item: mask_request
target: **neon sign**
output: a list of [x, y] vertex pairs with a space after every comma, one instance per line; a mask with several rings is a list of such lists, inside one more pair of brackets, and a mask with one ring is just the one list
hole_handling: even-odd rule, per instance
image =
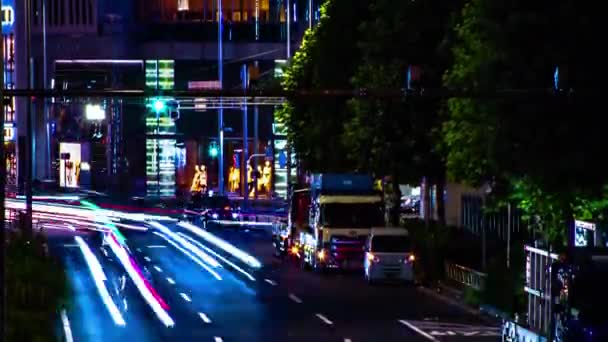
[[2, 26], [13, 26], [14, 22], [14, 16], [15, 18], [13, 7], [11, 6], [2, 6], [1, 10], [2, 12]]

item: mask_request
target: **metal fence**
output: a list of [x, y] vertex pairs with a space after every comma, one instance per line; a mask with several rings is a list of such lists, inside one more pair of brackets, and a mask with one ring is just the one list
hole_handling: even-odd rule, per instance
[[467, 287], [480, 291], [484, 289], [487, 277], [487, 274], [457, 264], [446, 262], [445, 267], [446, 275], [448, 279], [456, 282]]
[[529, 246], [525, 246], [526, 258], [526, 280], [524, 290], [526, 293], [528, 301], [528, 313], [527, 322], [530, 327], [535, 330], [547, 333], [550, 326], [551, 310], [551, 279], [550, 266], [558, 257], [557, 255], [540, 249]]
[[461, 226], [470, 232], [475, 235], [481, 235], [484, 228], [487, 236], [491, 236], [501, 240], [508, 240], [509, 226], [512, 235], [520, 235], [525, 233], [526, 227], [522, 217], [522, 212], [515, 206], [511, 206], [511, 211], [507, 208], [500, 208], [498, 212], [488, 213], [484, 213], [483, 208], [483, 200], [481, 196], [471, 195], [463, 195], [461, 199]]

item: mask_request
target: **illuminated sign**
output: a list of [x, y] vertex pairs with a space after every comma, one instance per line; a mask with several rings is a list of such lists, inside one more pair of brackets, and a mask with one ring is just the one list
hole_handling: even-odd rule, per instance
[[3, 6], [1, 7], [2, 15], [2, 27], [6, 26], [10, 27], [13, 26], [15, 17], [14, 10], [12, 6]]
[[145, 78], [146, 87], [148, 88], [166, 90], [170, 90], [174, 88], [174, 60], [145, 60]]
[[[146, 187], [148, 196], [161, 197], [175, 197], [176, 179], [175, 170], [177, 157], [176, 140], [171, 138], [176, 132], [175, 122], [171, 117], [171, 112], [168, 108], [168, 104], [175, 102], [172, 98], [147, 98], [146, 132], [149, 136], [146, 140]], [[174, 88], [174, 60], [145, 60], [145, 81], [147, 89], [170, 90]], [[160, 135], [167, 136], [160, 139]]]
[[219, 80], [215, 80], [213, 81], [189, 81], [188, 84], [188, 89], [191, 90], [220, 90], [221, 88], [221, 84]]
[[6, 142], [14, 140], [15, 136], [14, 128], [12, 127], [4, 127], [4, 141]]
[[60, 187], [71, 188], [75, 188], [79, 187], [79, 182], [81, 167], [81, 144], [77, 143], [60, 143], [60, 160]]

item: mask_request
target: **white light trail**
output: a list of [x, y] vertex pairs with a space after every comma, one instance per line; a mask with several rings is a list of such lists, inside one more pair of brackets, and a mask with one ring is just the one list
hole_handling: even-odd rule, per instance
[[204, 249], [219, 259], [247, 277], [249, 279], [252, 281], [256, 281], [256, 280], [252, 275], [241, 268], [227, 259], [223, 257], [211, 249], [197, 241], [186, 235], [180, 232], [179, 235], [188, 240], [199, 247]]
[[191, 301], [190, 297], [186, 294], [184, 293], [180, 293], [180, 295], [185, 301], [190, 302], [191, 302]]
[[182, 238], [178, 235], [165, 226], [157, 222], [153, 221], [149, 223], [165, 235], [171, 238], [182, 245], [208, 264], [213, 267], [219, 267], [220, 265], [218, 261], [202, 251], [191, 243]]
[[203, 268], [218, 280], [222, 280], [222, 277], [210, 267], [187, 250], [183, 248], [176, 243], [165, 236], [158, 232], [152, 232], [156, 235], [159, 236], [164, 239], [170, 244], [187, 256], [193, 261]]
[[255, 258], [247, 253], [237, 248], [231, 244], [220, 238], [198, 227], [186, 222], [179, 222], [178, 225], [186, 229], [202, 238], [227, 252], [228, 253], [239, 259], [251, 267], [256, 268], [261, 268], [262, 264]]
[[79, 247], [85, 259], [101, 298], [116, 325], [124, 326], [127, 324], [117, 306], [113, 301], [105, 284], [107, 279], [101, 265], [84, 240], [80, 237], [76, 235], [75, 240]]
[[143, 297], [152, 309], [156, 315], [166, 327], [172, 327], [176, 324], [173, 320], [147, 287], [144, 281], [131, 263], [127, 252], [112, 238], [110, 234], [106, 234], [104, 238], [108, 243], [110, 247], [121, 263]]
[[65, 338], [65, 342], [73, 342], [73, 336], [70, 322], [68, 318], [67, 314], [65, 310], [61, 310], [61, 317], [64, 333]]

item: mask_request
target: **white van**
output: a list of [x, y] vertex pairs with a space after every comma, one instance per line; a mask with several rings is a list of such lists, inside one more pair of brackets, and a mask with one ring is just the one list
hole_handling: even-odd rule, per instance
[[415, 257], [412, 249], [408, 230], [404, 228], [373, 228], [366, 242], [364, 262], [365, 278], [369, 283], [380, 281], [412, 282], [414, 279], [414, 273], [413, 266], [415, 261]]

